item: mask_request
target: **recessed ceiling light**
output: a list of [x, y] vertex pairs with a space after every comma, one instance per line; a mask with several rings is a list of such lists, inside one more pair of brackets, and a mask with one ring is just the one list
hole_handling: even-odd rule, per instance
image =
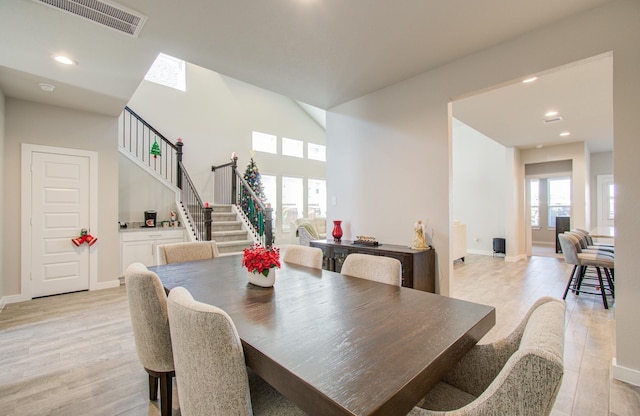
[[65, 56], [61, 55], [57, 55], [53, 57], [54, 60], [65, 65], [71, 65], [75, 64], [75, 61]]
[[572, 133], [568, 132], [563, 132], [559, 134], [561, 137], [565, 137], [570, 135]]
[[543, 145], [541, 144], [539, 144], [535, 146], [537, 147], [535, 148], [539, 149], [543, 147]]
[[46, 92], [52, 92], [55, 90], [55, 86], [47, 83], [40, 83], [38, 84], [41, 89]]
[[545, 117], [550, 117], [555, 116], [559, 113], [556, 111], [550, 111], [546, 113], [545, 112]]
[[538, 78], [534, 76], [535, 77], [531, 77], [523, 80], [522, 82], [525, 83], [530, 83], [536, 81]]

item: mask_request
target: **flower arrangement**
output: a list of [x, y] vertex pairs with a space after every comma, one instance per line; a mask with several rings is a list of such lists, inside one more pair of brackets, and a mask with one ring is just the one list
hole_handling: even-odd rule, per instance
[[279, 257], [280, 253], [280, 249], [276, 247], [265, 247], [259, 244], [253, 244], [248, 248], [243, 250], [243, 254], [242, 265], [247, 267], [248, 271], [257, 274], [259, 273], [267, 277], [271, 268], [280, 268], [280, 262]]

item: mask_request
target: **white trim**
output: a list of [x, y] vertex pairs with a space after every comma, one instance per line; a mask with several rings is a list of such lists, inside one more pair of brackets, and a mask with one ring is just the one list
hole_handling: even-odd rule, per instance
[[97, 282], [95, 286], [95, 287], [90, 288], [90, 290], [98, 290], [114, 288], [119, 287], [121, 283], [119, 278], [112, 280], [104, 282]]
[[493, 252], [491, 251], [480, 250], [474, 249], [467, 249], [466, 253], [469, 254], [485, 255], [489, 256], [493, 256]]
[[[100, 235], [98, 217], [98, 153], [93, 151], [22, 143], [21, 148], [21, 276], [21, 294], [8, 297], [7, 302], [12, 303], [31, 299], [32, 290], [31, 285], [31, 219], [30, 214], [32, 209], [31, 200], [31, 185], [32, 181], [31, 160], [34, 152], [76, 156], [89, 158], [89, 185], [90, 189], [89, 202], [89, 231], [95, 235]], [[89, 248], [89, 290], [96, 290], [100, 285], [98, 281], [98, 249], [99, 243]]]
[[612, 377], [616, 379], [636, 386], [640, 386], [640, 371], [617, 365], [615, 356], [612, 360]]
[[521, 255], [513, 256], [505, 256], [505, 262], [517, 262], [521, 260], [525, 260], [527, 259], [527, 255], [525, 254], [519, 254]]

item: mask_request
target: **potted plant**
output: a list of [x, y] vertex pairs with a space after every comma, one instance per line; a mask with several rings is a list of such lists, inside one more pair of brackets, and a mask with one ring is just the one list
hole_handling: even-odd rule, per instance
[[275, 270], [280, 267], [280, 252], [279, 248], [273, 246], [265, 247], [260, 244], [254, 244], [243, 250], [243, 254], [242, 265], [246, 267], [248, 271], [248, 278], [249, 282], [255, 285], [263, 287], [272, 287], [275, 282]]

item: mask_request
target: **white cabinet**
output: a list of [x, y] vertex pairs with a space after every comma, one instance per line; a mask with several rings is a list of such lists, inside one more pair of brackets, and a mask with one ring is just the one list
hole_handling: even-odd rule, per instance
[[467, 247], [466, 245], [467, 241], [467, 237], [466, 224], [460, 223], [454, 220], [453, 229], [453, 248], [452, 257], [454, 261], [460, 259], [464, 261], [464, 257], [466, 256]]
[[185, 234], [183, 228], [177, 229], [163, 229], [159, 228], [152, 231], [144, 229], [135, 229], [128, 231], [120, 231], [120, 275], [123, 276], [126, 269], [129, 265], [135, 262], [143, 263], [147, 266], [151, 266], [156, 264], [156, 249], [157, 245], [181, 242], [185, 241]]

